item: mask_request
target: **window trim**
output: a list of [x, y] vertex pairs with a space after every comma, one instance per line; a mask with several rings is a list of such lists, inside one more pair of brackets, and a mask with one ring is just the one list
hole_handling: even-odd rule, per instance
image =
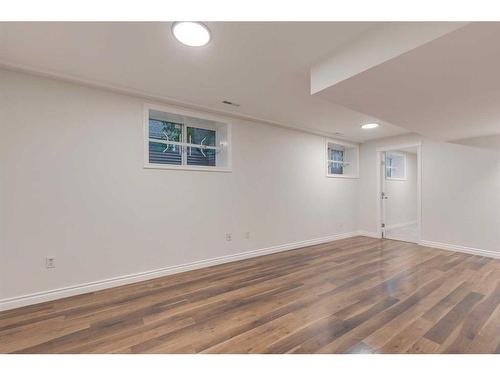
[[[143, 113], [143, 169], [150, 169], [173, 170], [197, 171], [218, 172], [232, 172], [232, 152], [231, 131], [232, 123], [228, 118], [222, 117], [199, 111], [186, 110], [178, 107], [145, 103]], [[227, 145], [225, 146], [227, 155], [227, 167], [213, 166], [180, 165], [170, 164], [157, 164], [149, 162], [149, 114], [150, 110], [172, 113], [180, 115], [198, 118], [223, 123], [226, 125]], [[207, 130], [215, 130], [208, 127]], [[187, 125], [183, 125], [187, 128]]]
[[[408, 179], [407, 176], [407, 157], [406, 153], [404, 153], [396, 151], [386, 151], [385, 178], [386, 180], [395, 181], [405, 181]], [[403, 157], [404, 171], [404, 177], [387, 177], [387, 156], [388, 154], [392, 154], [401, 156]]]
[[[325, 172], [325, 176], [329, 178], [338, 178], [355, 179], [359, 179], [359, 144], [351, 143], [331, 138], [325, 138], [325, 150], [324, 154]], [[329, 143], [332, 143], [351, 148], [354, 148], [356, 151], [355, 156], [356, 154], [356, 161], [354, 162], [356, 166], [356, 174], [352, 175], [348, 175], [330, 174], [328, 166], [329, 161], [328, 148]], [[345, 156], [345, 150], [344, 153]]]

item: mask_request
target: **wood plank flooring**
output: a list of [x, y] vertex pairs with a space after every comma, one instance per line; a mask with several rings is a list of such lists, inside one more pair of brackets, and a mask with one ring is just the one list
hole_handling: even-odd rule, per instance
[[443, 251], [403, 242], [356, 237], [212, 267], [4, 312], [0, 312], [0, 352], [5, 353], [500, 353], [500, 261], [483, 257]]

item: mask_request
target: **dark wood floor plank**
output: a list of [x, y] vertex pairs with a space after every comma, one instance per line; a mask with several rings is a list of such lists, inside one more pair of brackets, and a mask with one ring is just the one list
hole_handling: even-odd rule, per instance
[[466, 281], [461, 282], [454, 290], [444, 297], [436, 304], [424, 314], [422, 317], [427, 320], [432, 322], [436, 322], [442, 317], [458, 303], [469, 293], [471, 292], [472, 284]]
[[435, 325], [424, 335], [424, 337], [438, 344], [442, 344], [452, 331], [467, 315], [471, 311], [475, 304], [479, 302], [484, 296], [475, 292], [470, 292], [452, 309]]
[[475, 336], [465, 352], [468, 353], [480, 354], [485, 353], [496, 353], [496, 349], [500, 341], [500, 306], [498, 306], [493, 313], [488, 319], [484, 327], [480, 330], [479, 334]]
[[401, 330], [397, 334], [393, 336], [382, 346], [378, 350], [379, 352], [384, 353], [405, 353], [408, 349], [414, 345], [416, 341], [424, 335], [432, 325], [432, 323], [422, 318], [418, 318], [412, 322], [412, 323], [405, 327]]
[[398, 300], [388, 296], [387, 298], [377, 303], [368, 309], [346, 320], [339, 321], [340, 324], [334, 329], [321, 331], [316, 335], [299, 345], [295, 345], [298, 347], [293, 351], [296, 353], [309, 353], [316, 352], [336, 339], [341, 337], [369, 319], [384, 310], [398, 302]]
[[[377, 350], [381, 350], [393, 341], [402, 339], [402, 335], [406, 336], [404, 330], [410, 326], [418, 320], [425, 320], [426, 324], [419, 324], [427, 327], [426, 331], [436, 323], [447, 311], [446, 310], [436, 317], [435, 320], [430, 321], [425, 319], [421, 319], [422, 315], [427, 313], [430, 306], [435, 306], [442, 300], [452, 293], [462, 284], [470, 285], [470, 279], [473, 275], [465, 274], [454, 274], [447, 278], [446, 282], [441, 285], [407, 310], [379, 328], [364, 340], [365, 343]], [[460, 301], [470, 290], [465, 289], [462, 296], [456, 302]], [[399, 298], [403, 299], [408, 297], [408, 295], [400, 295]], [[405, 338], [404, 343], [412, 341]], [[393, 349], [388, 352], [395, 352]]]
[[430, 281], [423, 285], [415, 292], [407, 298], [374, 316], [370, 317], [359, 326], [354, 328], [344, 336], [319, 349], [319, 352], [326, 353], [332, 352], [337, 353], [343, 353], [358, 344], [382, 326], [399, 316], [416, 304], [423, 298], [437, 288], [444, 280], [444, 276], [439, 277]]
[[491, 316], [500, 303], [500, 282], [499, 282], [494, 292], [477, 305], [465, 319], [460, 329], [460, 333], [457, 338], [443, 351], [447, 353], [465, 353], [471, 343], [481, 330], [489, 317]]

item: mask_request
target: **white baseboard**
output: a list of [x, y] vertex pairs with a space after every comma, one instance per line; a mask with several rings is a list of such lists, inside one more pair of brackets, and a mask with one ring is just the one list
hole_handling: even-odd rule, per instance
[[[357, 231], [334, 235], [308, 240], [285, 244], [209, 259], [143, 272], [96, 281], [62, 288], [15, 297], [0, 300], [0, 311], [8, 310], [20, 307], [77, 295], [101, 290], [174, 274], [211, 266], [255, 257], [280, 252], [324, 243], [356, 236], [362, 236], [374, 238], [379, 238], [378, 233], [360, 230]], [[461, 246], [430, 241], [422, 240], [420, 245], [441, 249], [500, 259], [500, 252], [486, 250]]]
[[250, 258], [314, 245], [357, 236], [360, 234], [356, 231], [346, 233], [328, 236], [314, 239], [279, 245], [220, 257], [204, 260], [143, 272], [101, 280], [52, 290], [34, 293], [0, 300], [0, 311], [8, 310], [20, 307], [77, 295], [147, 280], [160, 277], [206, 267]]
[[419, 245], [436, 248], [444, 250], [452, 251], [482, 256], [500, 259], [500, 252], [468, 247], [456, 245], [437, 242], [422, 240]]
[[380, 238], [379, 234], [376, 232], [371, 232], [362, 230], [358, 230], [357, 234], [360, 236], [362, 236], [374, 238]]
[[386, 229], [394, 229], [408, 226], [415, 225], [419, 222], [415, 221], [410, 221], [412, 222], [397, 223], [397, 224], [388, 225], [387, 224]]

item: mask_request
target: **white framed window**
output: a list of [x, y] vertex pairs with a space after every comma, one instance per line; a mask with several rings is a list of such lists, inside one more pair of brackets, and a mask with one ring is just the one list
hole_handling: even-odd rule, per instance
[[146, 104], [144, 108], [144, 168], [213, 171], [231, 172], [231, 125], [227, 120], [208, 114], [188, 111], [171, 107], [150, 105]]
[[407, 180], [406, 171], [406, 154], [398, 152], [390, 151], [386, 153], [385, 169], [386, 171], [386, 179], [391, 180]]
[[326, 176], [329, 177], [355, 178], [359, 178], [359, 146], [356, 144], [349, 143], [342, 141], [331, 139], [326, 139], [325, 142], [326, 166]]

